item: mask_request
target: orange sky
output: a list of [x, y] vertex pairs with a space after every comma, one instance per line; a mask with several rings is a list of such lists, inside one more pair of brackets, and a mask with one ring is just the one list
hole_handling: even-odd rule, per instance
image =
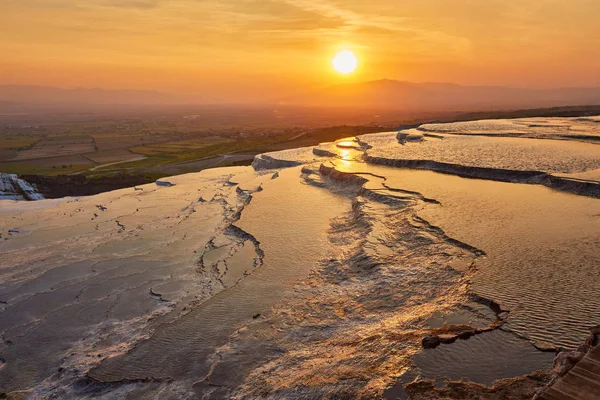
[[[546, 87], [567, 86], [600, 86], [600, 1], [592, 0], [225, 0], [1, 0], [0, 8], [0, 84], [28, 84], [49, 86], [154, 89], [170, 92], [203, 93], [207, 99], [232, 100], [264, 99], [349, 80], [394, 79], [416, 81], [442, 81], [477, 85], [481, 84]], [[331, 71], [330, 58], [341, 48], [353, 49], [361, 61], [360, 69], [348, 78]]]

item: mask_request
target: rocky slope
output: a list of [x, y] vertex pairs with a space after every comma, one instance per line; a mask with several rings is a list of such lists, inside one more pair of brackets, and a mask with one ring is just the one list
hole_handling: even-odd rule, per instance
[[0, 173], [0, 200], [42, 200], [45, 198], [38, 191], [36, 187], [29, 182], [23, 179], [20, 179], [17, 175], [13, 174]]

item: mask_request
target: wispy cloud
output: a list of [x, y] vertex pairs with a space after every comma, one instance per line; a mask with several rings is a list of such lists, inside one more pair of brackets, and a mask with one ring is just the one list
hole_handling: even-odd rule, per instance
[[[349, 46], [362, 53], [364, 78], [395, 77], [417, 80], [447, 80], [448, 66], [465, 69], [461, 79], [468, 82], [477, 70], [483, 80], [490, 71], [514, 70], [547, 71], [546, 76], [551, 76], [558, 66], [568, 71], [576, 61], [580, 79], [593, 79], [600, 64], [600, 55], [593, 51], [600, 43], [600, 24], [595, 20], [600, 11], [600, 2], [596, 0], [527, 0], [507, 2], [503, 0], [372, 0], [368, 2], [361, 0], [0, 0], [0, 46], [6, 63], [42, 66], [50, 61], [63, 65], [84, 65], [91, 71], [95, 68], [162, 68], [171, 71], [192, 71], [199, 80], [210, 80], [215, 76], [256, 74], [307, 79], [327, 79], [328, 58], [337, 48]], [[22, 77], [27, 77], [27, 68], [23, 67]]]
[[159, 7], [162, 1], [156, 0], [121, 0], [119, 1], [109, 1], [102, 4], [102, 5], [119, 8], [124, 8], [143, 9], [141, 10], [148, 9], [153, 9]]

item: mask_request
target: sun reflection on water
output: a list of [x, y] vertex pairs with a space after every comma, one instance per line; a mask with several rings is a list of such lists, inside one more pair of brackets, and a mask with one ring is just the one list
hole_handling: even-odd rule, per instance
[[347, 149], [340, 149], [339, 152], [340, 158], [344, 161], [350, 161], [354, 158], [351, 157], [351, 150]]
[[352, 148], [356, 147], [356, 142], [350, 141], [342, 141], [340, 142], [336, 142], [336, 146], [338, 147], [345, 148]]

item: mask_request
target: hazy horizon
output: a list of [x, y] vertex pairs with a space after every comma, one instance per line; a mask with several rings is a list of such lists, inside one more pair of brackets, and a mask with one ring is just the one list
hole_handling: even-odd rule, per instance
[[0, 85], [0, 112], [30, 112], [54, 110], [92, 110], [99, 107], [148, 107], [241, 106], [278, 109], [282, 107], [317, 107], [323, 109], [337, 108], [371, 110], [377, 112], [387, 110], [399, 110], [424, 112], [513, 110], [552, 107], [600, 105], [600, 88], [587, 87], [545, 89], [527, 89], [502, 86], [468, 86], [451, 83], [418, 83], [383, 79], [365, 82], [348, 82], [320, 88], [306, 88], [288, 93], [279, 97], [226, 98], [219, 101], [202, 94], [189, 95], [150, 90], [134, 90], [91, 88], [60, 88], [45, 86]]
[[[418, 85], [451, 85], [467, 87], [485, 87], [496, 88], [519, 89], [537, 91], [568, 89], [600, 89], [600, 82], [595, 85], [562, 85], [542, 87], [537, 86], [533, 87], [505, 84], [465, 84], [449, 81], [431, 81], [427, 80], [421, 81], [384, 78], [357, 81], [356, 79], [345, 81], [332, 83], [319, 86], [317, 85], [310, 87], [301, 87], [297, 89], [293, 89], [283, 94], [283, 96], [296, 93], [299, 91], [326, 89], [332, 87], [388, 81]], [[0, 87], [21, 87], [44, 88], [66, 90], [84, 90], [91, 91], [95, 90], [108, 91], [143, 92], [147, 92], [158, 93], [167, 95], [196, 97], [201, 96], [203, 92], [190, 92], [165, 89], [156, 89], [148, 87], [126, 87], [114, 88], [103, 86], [60, 85], [44, 84], [10, 83], [4, 83], [0, 82]], [[280, 100], [276, 96], [275, 100]]]

